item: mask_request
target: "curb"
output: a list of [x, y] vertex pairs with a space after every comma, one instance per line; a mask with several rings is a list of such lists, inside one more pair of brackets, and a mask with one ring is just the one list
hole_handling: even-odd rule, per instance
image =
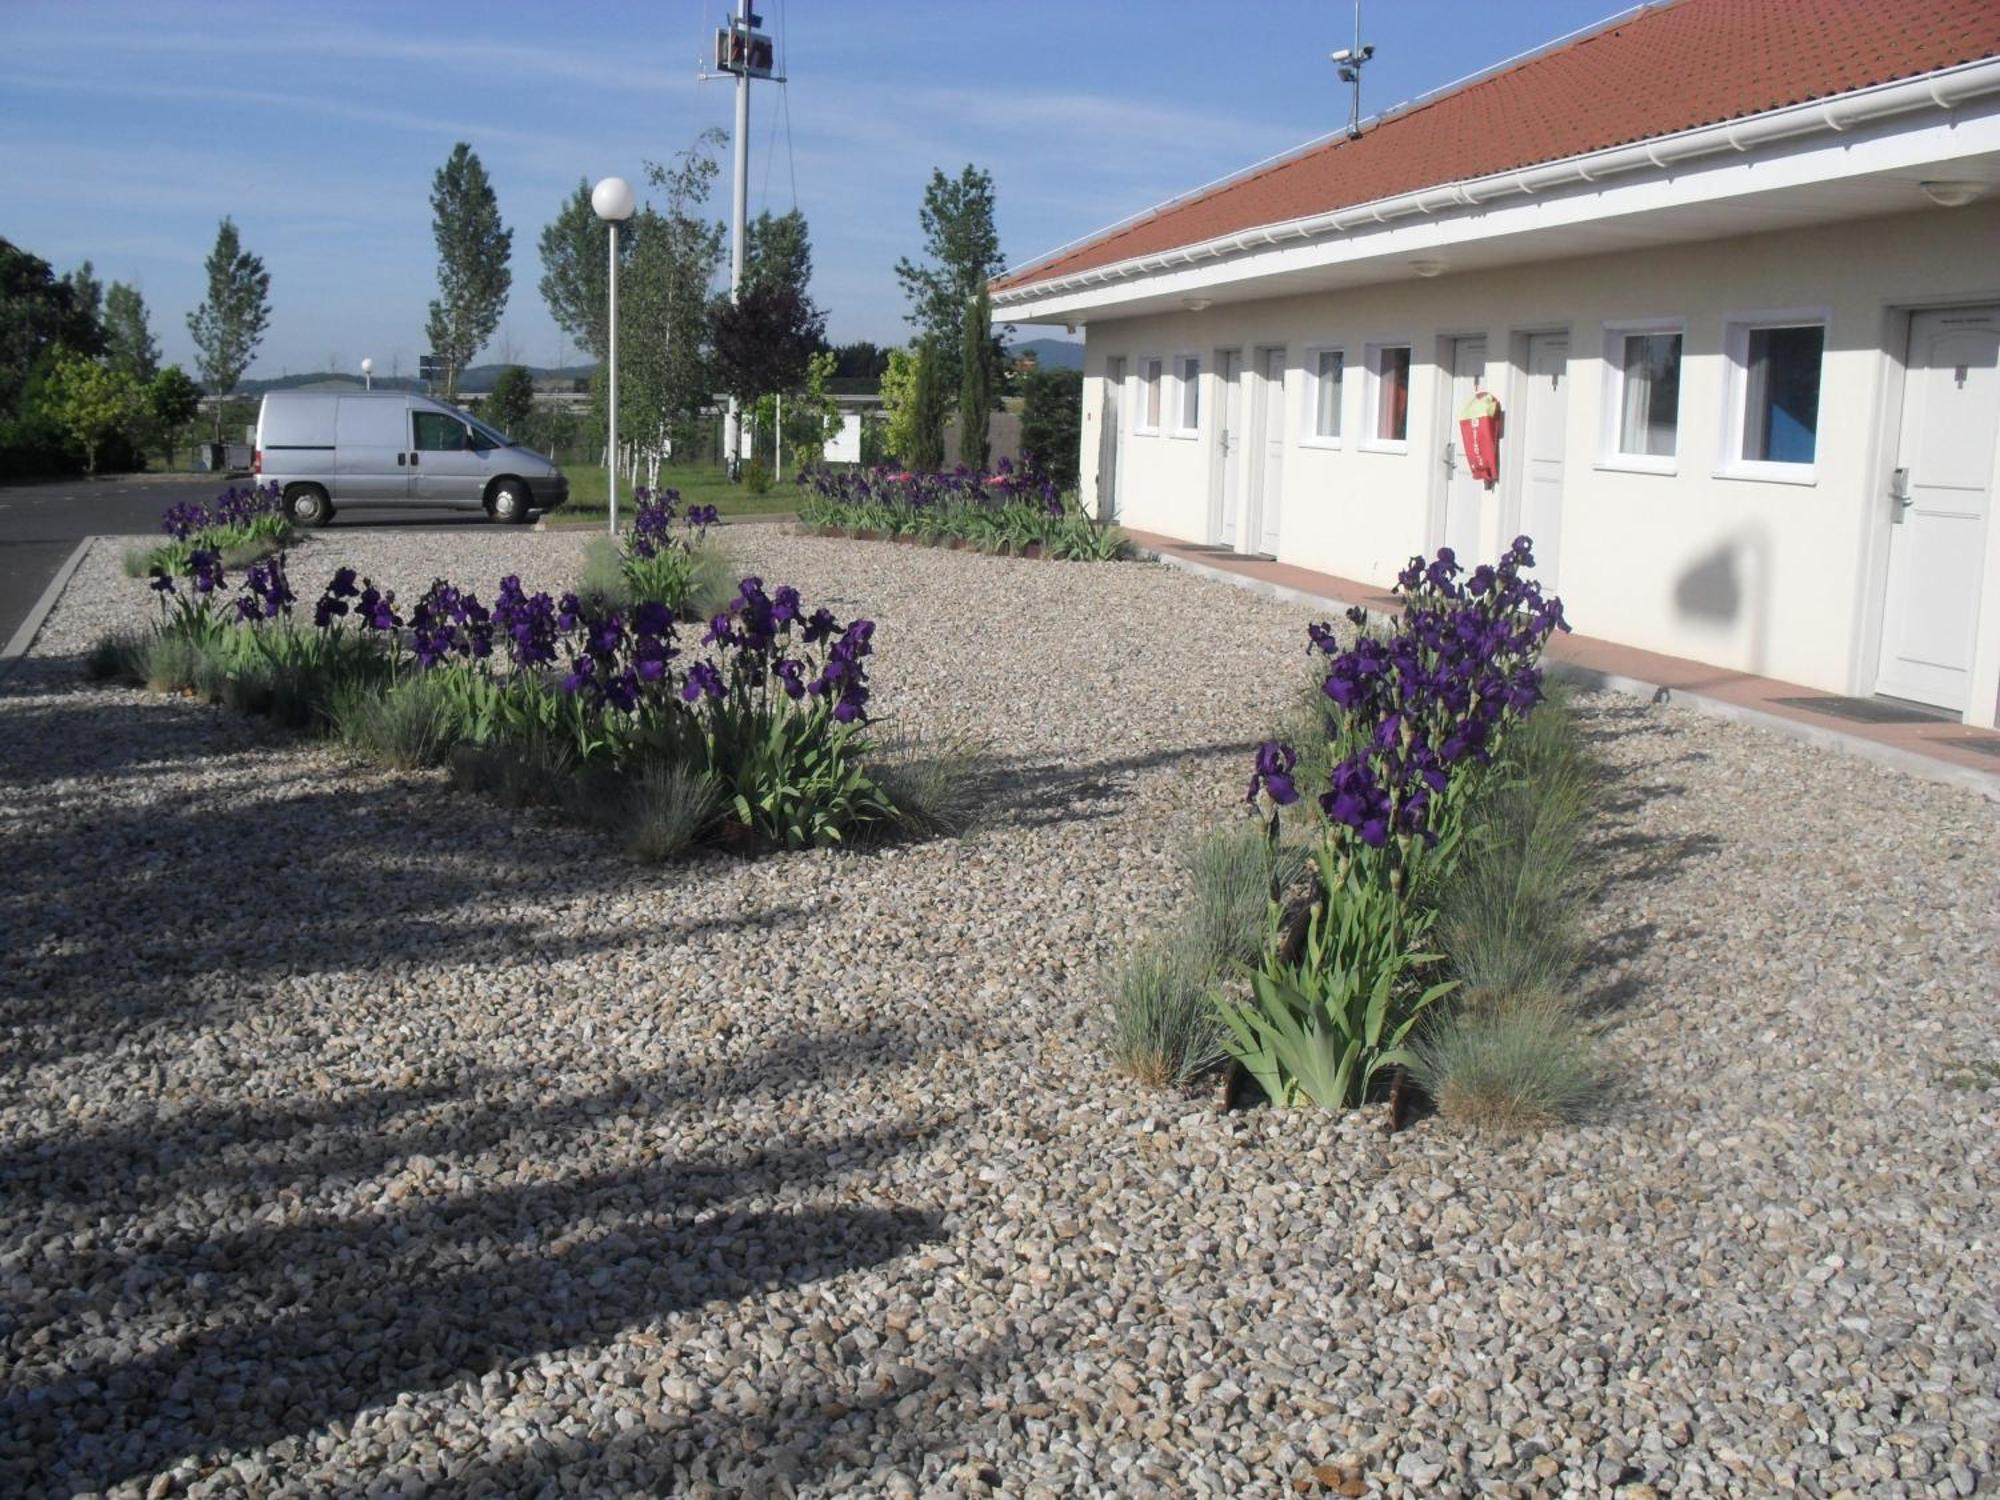
[[0, 680], [10, 675], [21, 659], [26, 656], [36, 637], [88, 551], [99, 538], [91, 536], [83, 538], [58, 570], [18, 628], [0, 651]]
[[[1673, 691], [1664, 685], [1551, 659], [1546, 668], [1553, 675], [1587, 688], [1606, 689], [1657, 703], [1673, 702], [1715, 719], [1762, 729], [1804, 744], [1938, 783], [1973, 791], [1992, 801], [2000, 801], [2000, 775], [1943, 761], [1820, 726], [1698, 694]], [[1190, 559], [1161, 553], [1135, 545], [1133, 555], [1282, 602], [1341, 610], [1350, 607], [1345, 601], [1237, 573]], [[1369, 610], [1371, 622], [1389, 618], [1380, 611]]]

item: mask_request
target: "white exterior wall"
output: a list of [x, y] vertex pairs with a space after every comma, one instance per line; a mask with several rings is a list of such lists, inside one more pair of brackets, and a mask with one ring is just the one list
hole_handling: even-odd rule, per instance
[[[1887, 495], [1908, 308], [2000, 301], [2000, 204], [1645, 250], [1301, 296], [1216, 304], [1202, 311], [1096, 321], [1087, 326], [1083, 494], [1094, 507], [1104, 360], [1126, 358], [1119, 519], [1129, 526], [1195, 541], [1211, 541], [1210, 501], [1219, 349], [1287, 349], [1280, 560], [1386, 587], [1409, 556], [1441, 544], [1443, 518], [1451, 337], [1485, 336], [1488, 385], [1510, 413], [1522, 409], [1526, 334], [1566, 330], [1570, 340], [1560, 592], [1577, 630], [1613, 641], [1839, 692], [1871, 693], [1890, 523]], [[1781, 311], [1824, 313], [1827, 325], [1816, 458], [1809, 485], [1719, 475], [1727, 426], [1725, 325], [1742, 317]], [[1678, 318], [1684, 334], [1677, 458], [1671, 474], [1629, 472], [1606, 460], [1607, 324]], [[1203, 362], [1202, 432], [1196, 440], [1135, 432], [1143, 360], [1198, 352]], [[1380, 341], [1413, 345], [1407, 453], [1366, 451], [1364, 348]], [[1306, 393], [1305, 350], [1328, 345], [1347, 352], [1341, 447], [1302, 446]], [[2000, 683], [2000, 525], [1988, 525], [1984, 600], [1969, 722], [1992, 724]], [[1519, 445], [1501, 439], [1501, 482], [1486, 501], [1486, 558], [1516, 533], [1520, 499]], [[1252, 447], [1247, 393], [1239, 457]]]

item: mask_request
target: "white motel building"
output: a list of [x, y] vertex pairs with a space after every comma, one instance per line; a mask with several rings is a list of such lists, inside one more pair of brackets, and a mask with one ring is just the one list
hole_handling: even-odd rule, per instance
[[[1991, 523], [2000, 447], [2000, 0], [1672, 0], [1633, 12], [1370, 124], [1176, 200], [1009, 273], [994, 284], [998, 321], [1078, 327], [1085, 336], [1084, 503], [1131, 527], [1387, 587], [1409, 555], [1449, 545], [1470, 562], [1526, 532], [1582, 634], [1847, 695], [1924, 703], [1992, 727], [2000, 701], [2000, 527]], [[1498, 480], [1476, 480], [1459, 450], [1456, 415], [1476, 389], [1500, 400]]]

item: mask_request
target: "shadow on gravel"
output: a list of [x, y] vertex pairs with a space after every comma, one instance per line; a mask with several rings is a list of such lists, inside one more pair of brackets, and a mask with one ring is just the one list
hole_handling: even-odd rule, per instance
[[[880, 1163], [944, 1127], [875, 1131], [766, 1151], [578, 1175], [546, 1165], [556, 1178], [448, 1194], [415, 1180], [401, 1202], [225, 1233], [165, 1229], [135, 1254], [101, 1257], [94, 1274], [119, 1280], [123, 1336], [153, 1335], [143, 1352], [66, 1359], [60, 1367], [26, 1370], [17, 1358], [0, 1401], [0, 1429], [33, 1470], [0, 1464], [18, 1488], [102, 1489], [169, 1467], [182, 1456], [269, 1445], [411, 1393], [473, 1378], [549, 1351], [608, 1341], [624, 1330], [716, 1300], [733, 1301], [878, 1265], [944, 1237], [939, 1214], [903, 1208], [806, 1206], [725, 1212], [731, 1200], [789, 1198], [835, 1191], [829, 1160]], [[102, 1347], [104, 1324], [93, 1321], [66, 1331], [85, 1348]], [[76, 1280], [59, 1262], [36, 1270]]]
[[1217, 757], [1248, 757], [1255, 751], [1258, 741], [1224, 741], [1192, 746], [1164, 747], [1110, 759], [1059, 761], [1040, 758], [996, 758], [987, 767], [992, 809], [1009, 815], [1009, 821], [1025, 826], [1072, 824], [1112, 816], [1118, 809], [1118, 800], [1127, 790], [1122, 779], [1144, 771], [1183, 765]]

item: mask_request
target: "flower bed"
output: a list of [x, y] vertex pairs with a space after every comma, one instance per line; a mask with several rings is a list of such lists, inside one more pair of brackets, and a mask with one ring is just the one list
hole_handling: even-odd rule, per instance
[[951, 472], [915, 473], [884, 468], [838, 471], [814, 468], [800, 473], [799, 523], [810, 529], [858, 538], [890, 539], [1075, 561], [1113, 561], [1127, 554], [1124, 536], [1076, 510], [1051, 481], [1018, 472], [1003, 458], [997, 472], [984, 476], [962, 466]]
[[[1126, 968], [1116, 1003], [1121, 1061], [1141, 1078], [1182, 1084], [1225, 1056], [1274, 1104], [1350, 1108], [1390, 1090], [1399, 1111], [1404, 1080], [1413, 1076], [1444, 1098], [1457, 1078], [1467, 1114], [1507, 1114], [1506, 1086], [1522, 1078], [1521, 1060], [1494, 1085], [1497, 1053], [1520, 1054], [1541, 1067], [1518, 1116], [1561, 1115], [1581, 1095], [1574, 1015], [1560, 1000], [1576, 894], [1577, 835], [1590, 775], [1563, 715], [1527, 731], [1544, 694], [1539, 652], [1550, 634], [1567, 627], [1560, 604], [1524, 573], [1534, 561], [1525, 536], [1497, 563], [1464, 573], [1449, 549], [1410, 562], [1395, 586], [1405, 608], [1391, 628], [1370, 634], [1363, 611], [1349, 612], [1360, 636], [1345, 645], [1329, 624], [1312, 625], [1308, 638], [1325, 663], [1300, 732], [1259, 746], [1245, 799], [1264, 815], [1258, 840], [1219, 835], [1197, 862], [1197, 907], [1176, 941], [1157, 939]], [[1280, 811], [1298, 805], [1310, 820], [1302, 848], [1284, 843]], [[1241, 890], [1262, 881], [1263, 901], [1246, 901]], [[1483, 1069], [1478, 1105], [1465, 1093]]]
[[[221, 701], [340, 739], [377, 759], [400, 766], [450, 763], [462, 783], [514, 803], [540, 803], [622, 832], [635, 853], [662, 858], [698, 843], [801, 846], [938, 826], [929, 799], [956, 795], [932, 766], [923, 799], [892, 794], [904, 782], [871, 772], [867, 712], [874, 623], [808, 607], [794, 588], [742, 577], [725, 609], [692, 626], [658, 597], [620, 606], [573, 594], [528, 593], [515, 575], [501, 579], [489, 605], [471, 591], [439, 578], [408, 608], [350, 568], [339, 568], [303, 623], [281, 553], [252, 567], [232, 599], [219, 554], [198, 548], [182, 578], [161, 565], [152, 574], [161, 614], [149, 633], [102, 643], [92, 659], [93, 673]], [[679, 550], [660, 541], [671, 513], [658, 507], [631, 554], [643, 566]]]
[[125, 556], [124, 565], [127, 576], [144, 577], [162, 568], [174, 576], [187, 576], [195, 552], [213, 552], [230, 566], [242, 566], [272, 554], [288, 542], [292, 533], [276, 484], [230, 487], [209, 506], [193, 502], [176, 503], [163, 514], [161, 528], [171, 541], [149, 548], [134, 549]]

